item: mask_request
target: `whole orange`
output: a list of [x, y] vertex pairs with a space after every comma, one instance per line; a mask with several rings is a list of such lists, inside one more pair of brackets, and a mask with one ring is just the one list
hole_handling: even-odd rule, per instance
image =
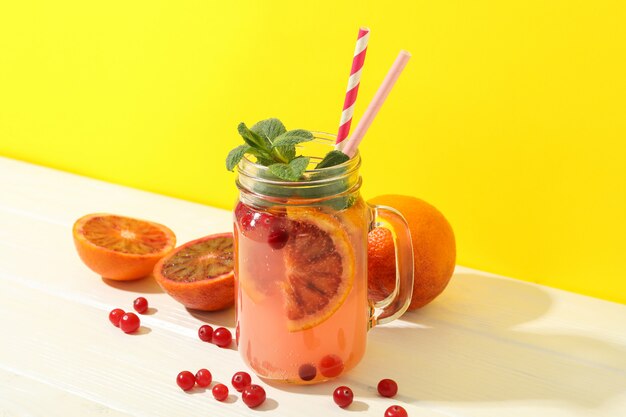
[[[414, 284], [411, 303], [408, 310], [415, 310], [429, 303], [445, 289], [454, 271], [456, 256], [455, 237], [451, 226], [443, 214], [430, 204], [420, 199], [411, 196], [399, 195], [382, 195], [369, 200], [370, 204], [384, 205], [392, 207], [400, 211], [407, 220], [411, 234], [414, 254]], [[380, 300], [392, 292], [395, 285], [395, 253], [392, 235], [386, 228], [376, 228], [369, 233], [368, 240], [368, 288], [371, 299]]]

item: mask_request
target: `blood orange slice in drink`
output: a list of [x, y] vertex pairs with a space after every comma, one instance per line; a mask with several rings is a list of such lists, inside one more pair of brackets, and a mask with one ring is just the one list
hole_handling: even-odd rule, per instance
[[175, 249], [155, 265], [153, 274], [157, 282], [168, 294], [188, 308], [207, 311], [213, 311], [227, 308], [234, 304], [233, 237], [232, 232], [207, 236], [187, 243]]
[[289, 208], [287, 211], [290, 222], [289, 229], [289, 238], [284, 248], [287, 279], [283, 286], [286, 302], [286, 311], [288, 319], [288, 327], [290, 331], [299, 331], [314, 327], [328, 319], [344, 302], [353, 284], [354, 276], [354, 252], [347, 233], [337, 219], [314, 208]]
[[141, 278], [150, 274], [156, 262], [168, 253], [175, 247], [176, 241], [174, 233], [167, 227], [157, 223], [112, 214], [97, 213], [84, 216], [77, 220], [73, 227], [73, 237], [76, 248], [81, 259], [90, 269], [104, 277], [115, 280], [129, 280]]

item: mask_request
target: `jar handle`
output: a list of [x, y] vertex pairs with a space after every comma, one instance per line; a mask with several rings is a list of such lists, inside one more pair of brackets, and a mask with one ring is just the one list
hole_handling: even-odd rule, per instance
[[395, 248], [396, 270], [396, 282], [393, 292], [383, 300], [376, 302], [370, 300], [371, 309], [369, 323], [369, 328], [390, 322], [398, 318], [406, 311], [410, 304], [413, 289], [414, 275], [414, 265], [413, 248], [410, 230], [407, 221], [399, 211], [389, 206], [371, 205], [374, 220], [371, 227], [387, 227], [392, 233]]

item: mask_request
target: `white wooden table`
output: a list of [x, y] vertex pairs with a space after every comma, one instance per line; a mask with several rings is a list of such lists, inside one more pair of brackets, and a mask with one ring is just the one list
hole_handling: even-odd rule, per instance
[[[429, 306], [370, 332], [366, 356], [360, 365], [344, 377], [324, 384], [304, 387], [268, 384], [252, 378], [265, 387], [269, 399], [255, 411], [247, 408], [236, 391], [225, 404], [214, 400], [209, 390], [181, 391], [174, 381], [180, 370], [210, 369], [215, 381], [228, 383], [234, 371], [246, 370], [235, 349], [222, 349], [197, 339], [197, 329], [203, 323], [234, 328], [234, 310], [217, 313], [190, 312], [161, 291], [151, 278], [127, 283], [108, 283], [82, 265], [73, 247], [71, 226], [78, 217], [89, 212], [109, 212], [149, 219], [168, 225], [177, 233], [179, 243], [231, 228], [231, 214], [226, 211], [115, 185], [0, 157], [0, 416], [158, 416], [171, 417], [243, 415], [354, 416], [383, 416], [386, 408], [395, 403], [403, 405], [411, 416], [626, 416], [626, 306], [459, 267], [446, 291]], [[132, 310], [132, 301], [142, 294], [156, 311], [143, 317], [139, 334], [127, 336], [108, 322], [108, 312], [115, 307]], [[332, 390], [340, 384], [352, 387], [356, 401], [345, 411], [332, 402]], [[394, 399], [378, 398], [375, 387], [379, 379], [387, 377], [397, 380], [400, 394]]]

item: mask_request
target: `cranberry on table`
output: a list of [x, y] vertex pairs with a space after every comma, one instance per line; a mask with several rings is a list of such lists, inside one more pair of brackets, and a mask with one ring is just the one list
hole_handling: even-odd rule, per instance
[[201, 341], [209, 342], [212, 340], [213, 332], [213, 328], [209, 325], [202, 325], [198, 330], [198, 335]]
[[388, 397], [390, 398], [395, 396], [398, 390], [397, 384], [394, 380], [388, 379], [383, 379], [378, 382], [377, 389], [381, 396]]
[[242, 397], [243, 402], [250, 408], [254, 408], [258, 406], [264, 402], [266, 398], [266, 394], [264, 389], [261, 386], [254, 384], [248, 386], [243, 390]]
[[384, 417], [408, 417], [408, 414], [406, 410], [402, 407], [398, 405], [391, 405], [385, 412]]
[[232, 340], [232, 336], [231, 332], [227, 329], [223, 327], [219, 327], [213, 331], [212, 338], [213, 343], [220, 347], [227, 347], [231, 344]]
[[246, 372], [241, 371], [235, 373], [232, 378], [231, 382], [233, 386], [238, 392], [242, 392], [245, 388], [251, 385], [251, 376]]
[[202, 369], [198, 370], [195, 376], [195, 382], [198, 386], [202, 387], [206, 387], [210, 385], [212, 381], [212, 375], [210, 371], [206, 369]]
[[339, 407], [344, 408], [351, 404], [353, 400], [353, 392], [349, 387], [345, 386], [337, 387], [333, 393], [333, 400]]
[[133, 304], [134, 310], [141, 314], [145, 313], [148, 309], [148, 302], [146, 298], [142, 297], [139, 297], [134, 300]]
[[139, 329], [140, 325], [140, 321], [139, 317], [135, 314], [131, 312], [124, 314], [121, 318], [119, 323], [119, 327], [126, 333], [132, 333]]
[[124, 310], [118, 308], [114, 308], [109, 314], [109, 319], [112, 324], [116, 327], [119, 327], [119, 324], [122, 317], [125, 313]]
[[192, 373], [188, 371], [181, 371], [177, 376], [177, 377], [176, 381], [179, 387], [185, 391], [187, 391], [193, 388], [195, 384], [196, 380], [195, 376]]
[[223, 401], [227, 398], [229, 394], [229, 390], [227, 386], [223, 384], [220, 383], [215, 385], [212, 390], [212, 393], [215, 399], [219, 401]]

